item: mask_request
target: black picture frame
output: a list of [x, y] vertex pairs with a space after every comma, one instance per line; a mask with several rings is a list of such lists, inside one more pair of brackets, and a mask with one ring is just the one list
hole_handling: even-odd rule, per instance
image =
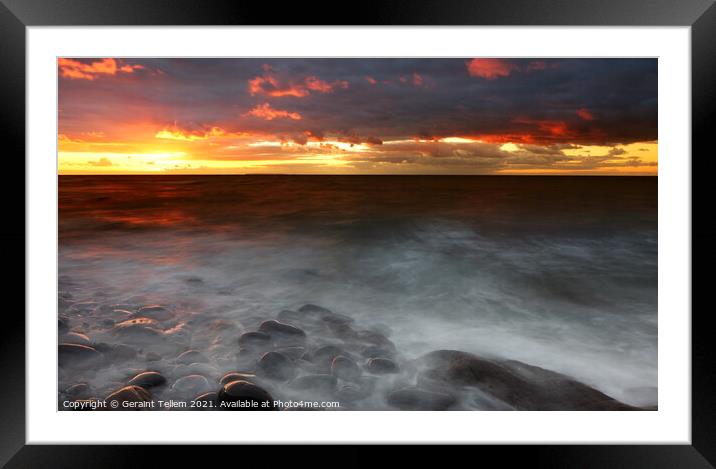
[[[24, 290], [25, 259], [17, 246], [25, 245], [25, 205], [17, 201], [24, 190], [25, 119], [25, 54], [27, 26], [130, 25], [430, 25], [455, 26], [466, 25], [691, 26], [692, 154], [700, 157], [691, 159], [693, 209], [707, 205], [707, 195], [694, 192], [694, 176], [714, 173], [714, 158], [707, 150], [711, 133], [710, 118], [716, 108], [716, 9], [713, 0], [493, 0], [485, 1], [453, 0], [361, 2], [353, 5], [316, 1], [308, 3], [286, 3], [189, 0], [0, 0], [0, 71], [3, 107], [0, 124], [4, 145], [3, 158], [13, 181], [2, 184], [5, 218], [0, 230], [5, 247], [6, 271], [11, 271], [4, 282], [6, 299], [13, 298], [23, 305], [19, 292]], [[714, 349], [711, 345], [710, 309], [692, 311], [692, 445], [551, 445], [462, 447], [456, 456], [482, 465], [491, 459], [501, 465], [519, 462], [539, 467], [682, 468], [706, 468], [716, 466], [716, 407]], [[167, 464], [197, 450], [184, 445], [173, 448], [145, 446], [130, 449], [124, 446], [57, 446], [25, 445], [25, 318], [18, 308], [6, 308], [2, 319], [0, 349], [0, 464], [10, 468], [43, 467], [84, 467], [103, 468]], [[371, 463], [375, 457], [363, 447], [332, 447], [330, 456], [322, 449], [308, 446], [274, 452], [259, 448], [255, 452], [273, 466], [283, 463], [361, 465]], [[692, 245], [702, 248], [694, 265], [712, 265], [711, 228], [696, 223], [692, 216]], [[401, 458], [448, 464], [458, 461], [444, 455], [429, 456], [423, 447], [399, 448]], [[234, 448], [225, 447], [198, 450], [215, 458], [215, 465], [244, 459]], [[708, 277], [692, 277], [692, 285], [708, 282]]]

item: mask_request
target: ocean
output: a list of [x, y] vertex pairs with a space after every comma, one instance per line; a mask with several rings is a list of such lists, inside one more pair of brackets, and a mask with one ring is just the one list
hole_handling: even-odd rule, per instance
[[[59, 314], [62, 321], [91, 345], [115, 346], [122, 341], [111, 334], [116, 325], [135, 316], [141, 306], [162, 305], [171, 313], [154, 324], [163, 337], [132, 344], [137, 353], [96, 371], [60, 369], [59, 393], [78, 383], [89, 383], [88, 397], [104, 397], [142, 369], [160, 369], [171, 381], [191, 372], [208, 378], [186, 392], [208, 391], [221, 374], [236, 369], [237, 336], [284, 310], [295, 310], [305, 304], [315, 304], [345, 316], [366, 329], [382, 331], [406, 362], [439, 349], [458, 350], [489, 358], [516, 360], [568, 375], [624, 403], [641, 406], [657, 404], [657, 177], [527, 176], [302, 176], [294, 175], [158, 176], [59, 176]], [[177, 364], [175, 355], [190, 349], [202, 353], [201, 364]], [[368, 399], [356, 409], [382, 408], [381, 401]], [[329, 337], [318, 338], [318, 343], [333, 343]]]

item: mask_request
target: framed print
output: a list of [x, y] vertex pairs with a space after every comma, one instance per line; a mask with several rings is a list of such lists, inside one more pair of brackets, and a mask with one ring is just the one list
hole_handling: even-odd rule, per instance
[[[709, 172], [709, 158], [691, 159], [708, 142], [707, 119], [713, 108], [715, 8], [711, 2], [506, 2], [421, 4], [399, 9], [385, 2], [346, 18], [317, 17], [259, 6], [186, 1], [173, 3], [4, 1], [2, 9], [7, 162], [27, 187], [6, 186], [9, 218], [21, 219], [17, 193], [25, 190], [25, 223], [6, 223], [7, 243], [25, 242], [25, 316], [8, 314], [3, 353], [3, 421], [7, 423], [1, 460], [9, 466], [123, 466], [139, 456], [150, 465], [165, 455], [152, 444], [301, 444], [289, 452], [312, 457], [312, 444], [466, 444], [511, 460], [569, 467], [709, 467], [716, 460], [708, 315], [692, 307], [692, 232], [693, 176]], [[336, 452], [358, 463], [366, 454], [354, 447], [335, 447]], [[9, 292], [21, 288], [18, 274], [8, 280]], [[139, 453], [119, 445], [144, 445]]]

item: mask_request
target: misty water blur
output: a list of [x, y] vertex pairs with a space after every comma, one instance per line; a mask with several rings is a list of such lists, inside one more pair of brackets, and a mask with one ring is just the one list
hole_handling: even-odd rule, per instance
[[[480, 355], [514, 359], [570, 375], [622, 401], [636, 405], [655, 404], [657, 374], [657, 178], [607, 177], [242, 176], [124, 176], [120, 177], [64, 176], [60, 178], [59, 270], [61, 291], [71, 292], [73, 301], [168, 305], [178, 313], [165, 327], [192, 330], [186, 345], [229, 357], [236, 346], [235, 334], [223, 341], [200, 330], [216, 323], [199, 319], [235, 321], [240, 331], [255, 318], [274, 318], [279, 311], [313, 303], [350, 316], [367, 327], [387, 327], [399, 352], [410, 359], [438, 349], [464, 350]], [[69, 308], [73, 326], [95, 339], [105, 333], [98, 316]], [[61, 375], [60, 390], [77, 380], [73, 375]], [[111, 371], [100, 379], [111, 379]]]

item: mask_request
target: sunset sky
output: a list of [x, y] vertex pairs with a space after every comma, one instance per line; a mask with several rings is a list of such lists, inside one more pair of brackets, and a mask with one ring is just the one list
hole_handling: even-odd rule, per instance
[[58, 63], [59, 89], [58, 165], [61, 174], [284, 173], [351, 174], [657, 174], [657, 59], [512, 59], [478, 58], [424, 59], [181, 59], [59, 58]]

